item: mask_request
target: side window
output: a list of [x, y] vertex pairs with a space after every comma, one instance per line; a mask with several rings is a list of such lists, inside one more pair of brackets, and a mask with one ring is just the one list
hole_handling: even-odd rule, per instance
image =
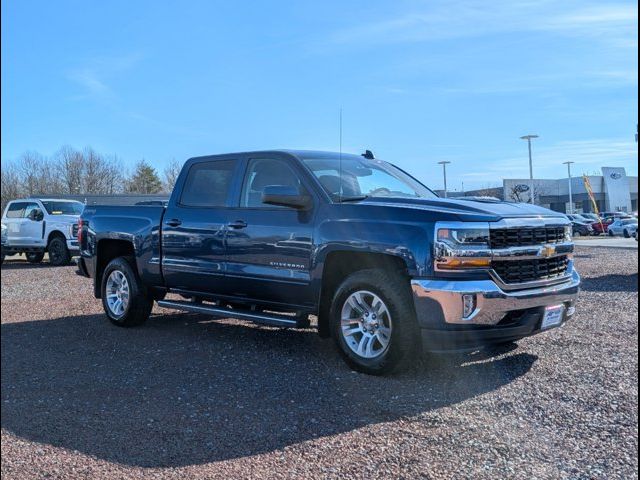
[[6, 214], [6, 218], [23, 218], [23, 214], [27, 203], [25, 202], [15, 202], [10, 204]]
[[265, 187], [271, 185], [292, 186], [300, 189], [300, 181], [298, 177], [285, 161], [275, 159], [251, 159], [244, 179], [240, 207], [257, 208], [261, 207], [268, 208], [287, 208], [262, 204], [262, 194]]
[[32, 211], [39, 208], [38, 204], [34, 203], [26, 203], [25, 206], [23, 214], [23, 218], [27, 218], [31, 212]]
[[185, 206], [202, 207], [218, 207], [225, 206], [232, 183], [233, 179], [233, 174], [236, 164], [236, 160], [220, 160], [217, 161], [198, 163], [191, 167], [184, 185], [180, 200], [180, 204]]

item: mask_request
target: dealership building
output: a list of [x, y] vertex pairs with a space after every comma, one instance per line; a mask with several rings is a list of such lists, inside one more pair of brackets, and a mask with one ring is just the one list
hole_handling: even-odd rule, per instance
[[[638, 176], [627, 176], [624, 168], [612, 167], [603, 167], [601, 176], [587, 176], [599, 211], [617, 211], [632, 212], [638, 210]], [[566, 213], [572, 211], [569, 207], [569, 178], [555, 180], [539, 179], [504, 179], [503, 184], [503, 198], [508, 201], [520, 201], [529, 202], [532, 189], [535, 197], [535, 203], [560, 212]], [[574, 206], [573, 211], [577, 213], [584, 212], [593, 212], [593, 207], [588, 194], [586, 183], [582, 176], [571, 177], [571, 187]]]

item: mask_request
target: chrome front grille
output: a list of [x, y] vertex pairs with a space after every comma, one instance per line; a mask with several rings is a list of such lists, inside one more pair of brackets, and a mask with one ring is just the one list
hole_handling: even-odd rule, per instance
[[492, 262], [492, 268], [504, 283], [509, 284], [516, 284], [558, 279], [566, 275], [570, 260], [567, 255], [550, 258], [518, 260], [504, 260]]
[[505, 228], [493, 229], [490, 232], [490, 245], [492, 249], [503, 249], [513, 247], [530, 246], [559, 243], [566, 241], [565, 236], [565, 227], [560, 225], [556, 226], [551, 226], [531, 227]]

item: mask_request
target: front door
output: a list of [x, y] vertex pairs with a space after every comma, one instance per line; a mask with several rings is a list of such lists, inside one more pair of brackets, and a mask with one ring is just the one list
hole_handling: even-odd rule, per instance
[[35, 210], [41, 210], [41, 208], [36, 202], [29, 202], [25, 207], [23, 215], [23, 218], [20, 229], [20, 234], [23, 239], [23, 245], [40, 246], [44, 246], [45, 239], [44, 238], [44, 220], [41, 218], [34, 219], [31, 214]]
[[188, 291], [225, 294], [225, 237], [227, 228], [230, 197], [234, 184], [234, 180], [241, 174], [237, 172], [240, 162], [236, 159], [229, 158], [197, 162], [190, 166], [184, 182], [176, 186], [177, 190], [182, 188], [180, 197], [171, 199], [164, 216], [162, 228], [162, 269], [166, 285], [170, 288]]
[[232, 295], [267, 302], [300, 305], [309, 305], [314, 303], [309, 290], [314, 208], [305, 210], [262, 204], [262, 194], [264, 187], [271, 185], [286, 185], [308, 190], [303, 183], [297, 166], [287, 158], [275, 155], [249, 158], [237, 207], [230, 211], [230, 226], [227, 236], [227, 282]]

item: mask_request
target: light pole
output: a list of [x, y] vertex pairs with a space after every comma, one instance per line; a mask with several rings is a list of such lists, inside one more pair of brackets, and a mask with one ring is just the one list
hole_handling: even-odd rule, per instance
[[447, 188], [447, 182], [446, 165], [452, 163], [449, 161], [441, 161], [437, 163], [443, 166], [444, 187], [444, 197], [448, 199]]
[[574, 208], [572, 192], [572, 186], [571, 165], [576, 162], [570, 161], [567, 161], [562, 163], [567, 165], [568, 172], [569, 192], [569, 213], [572, 214], [574, 213]]
[[520, 139], [527, 140], [528, 146], [529, 162], [530, 178], [531, 182], [530, 189], [530, 199], [532, 204], [535, 204], [535, 197], [533, 177], [532, 154], [531, 139], [539, 138], [539, 136], [534, 134], [531, 134], [520, 137]]

